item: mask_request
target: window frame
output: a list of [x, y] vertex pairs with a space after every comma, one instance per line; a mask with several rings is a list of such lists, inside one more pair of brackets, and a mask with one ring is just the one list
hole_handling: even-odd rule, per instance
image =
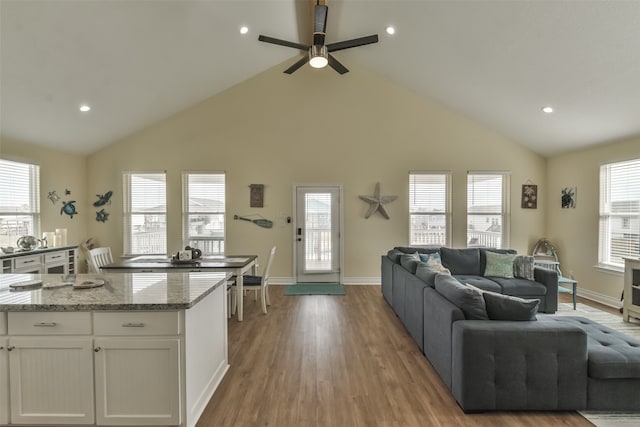
[[[510, 246], [510, 181], [511, 171], [467, 171], [467, 178], [466, 207], [466, 219], [467, 224], [466, 231], [466, 247], [493, 247], [501, 249], [508, 249]], [[470, 212], [469, 204], [470, 178], [473, 176], [499, 176], [502, 178], [501, 189], [501, 206], [500, 211]], [[469, 220], [471, 216], [499, 216], [501, 219], [501, 229], [500, 246], [470, 245]]]
[[[12, 177], [16, 178], [17, 169], [21, 167], [27, 167], [27, 171], [28, 177], [18, 176], [22, 179], [26, 178], [28, 182], [28, 209], [26, 212], [16, 209], [13, 211], [8, 210], [4, 211], [0, 211], [0, 217], [10, 217], [25, 216], [30, 217], [33, 229], [24, 233], [18, 233], [12, 237], [8, 237], [8, 241], [1, 246], [15, 246], [17, 239], [23, 235], [32, 235], [39, 239], [41, 233], [40, 188], [40, 166], [35, 164], [4, 159], [0, 159], [0, 181], [4, 183], [9, 182]], [[4, 185], [3, 188], [8, 189], [10, 193], [15, 193], [15, 187], [10, 185]]]
[[[226, 173], [223, 171], [182, 171], [182, 243], [184, 247], [189, 246], [193, 246], [202, 250], [203, 255], [224, 255], [226, 246]], [[191, 175], [200, 175], [221, 176], [223, 181], [223, 211], [211, 211], [207, 210], [197, 211], [190, 211], [189, 200], [190, 196], [189, 179]], [[202, 247], [195, 243], [190, 243], [189, 226], [189, 215], [195, 214], [208, 215], [222, 215], [223, 228], [222, 229], [222, 239], [217, 241], [218, 251], [213, 251], [208, 250], [207, 243]], [[210, 244], [213, 248], [213, 243]]]
[[[638, 248], [637, 252], [624, 252], [619, 249], [621, 262], [614, 262], [612, 255], [613, 250], [612, 239], [612, 223], [611, 219], [618, 218], [622, 219], [622, 225], [620, 231], [624, 234], [632, 235], [631, 221], [633, 218], [637, 222], [636, 235], [640, 234], [640, 203], [637, 199], [634, 207], [634, 200], [624, 200], [630, 202], [628, 211], [615, 212], [613, 208], [612, 193], [629, 194], [625, 187], [640, 186], [640, 158], [601, 164], [599, 172], [599, 218], [598, 241], [598, 262], [597, 267], [607, 270], [618, 272], [624, 271], [624, 257], [638, 257], [640, 253], [640, 237], [636, 237]], [[619, 189], [612, 188], [612, 168], [623, 167], [628, 169], [622, 171], [618, 179], [628, 179], [627, 174], [637, 174], [634, 180], [626, 181], [624, 187]], [[627, 222], [625, 227], [625, 219]]]
[[[126, 171], [122, 173], [123, 193], [123, 255], [129, 257], [147, 255], [167, 255], [167, 236], [168, 232], [167, 209], [167, 175], [166, 171]], [[164, 177], [164, 190], [165, 194], [164, 207], [164, 212], [155, 211], [152, 213], [159, 216], [164, 215], [165, 224], [164, 231], [164, 252], [145, 252], [143, 253], [133, 252], [132, 243], [133, 239], [132, 226], [132, 217], [135, 215], [143, 215], [148, 214], [142, 211], [134, 211], [131, 206], [132, 202], [131, 185], [132, 185], [131, 178], [134, 176], [146, 176], [161, 175]]]
[[[408, 235], [409, 246], [422, 246], [429, 245], [450, 246], [452, 239], [452, 234], [451, 225], [452, 221], [451, 200], [451, 193], [452, 173], [449, 171], [409, 171], [409, 178], [408, 208], [409, 214], [409, 237]], [[445, 211], [418, 211], [412, 209], [412, 201], [415, 190], [413, 182], [415, 176], [425, 176], [423, 175], [444, 177], [444, 196], [445, 198], [444, 203]], [[413, 239], [414, 235], [413, 222], [413, 218], [420, 216], [440, 216], [444, 217], [444, 235], [445, 241], [443, 244], [437, 243], [419, 243]]]

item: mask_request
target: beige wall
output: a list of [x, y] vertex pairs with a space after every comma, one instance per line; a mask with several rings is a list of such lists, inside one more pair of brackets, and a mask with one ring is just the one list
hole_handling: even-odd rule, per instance
[[[273, 229], [263, 229], [249, 223], [231, 220], [233, 215], [259, 214], [274, 221], [281, 215], [292, 215], [292, 190], [294, 184], [341, 184], [344, 190], [344, 254], [346, 279], [379, 278], [380, 255], [395, 245], [408, 244], [408, 171], [413, 170], [451, 170], [453, 174], [453, 246], [465, 246], [466, 170], [512, 170], [512, 214], [511, 247], [527, 253], [535, 241], [545, 233], [545, 201], [541, 200], [537, 210], [520, 210], [520, 187], [528, 180], [538, 184], [540, 193], [544, 194], [546, 183], [546, 162], [544, 158], [480, 125], [363, 69], [352, 67], [351, 73], [341, 76], [329, 70], [317, 72], [306, 67], [290, 76], [283, 73], [280, 65], [193, 107], [139, 132], [88, 157], [88, 195], [114, 190], [113, 202], [108, 209], [112, 214], [106, 224], [89, 221], [89, 233], [102, 244], [112, 246], [115, 257], [122, 253], [122, 194], [121, 171], [167, 171], [168, 191], [168, 249], [173, 252], [181, 247], [181, 224], [180, 173], [184, 170], [226, 171], [227, 180], [227, 253], [256, 253], [265, 258], [271, 245], [279, 247], [272, 274], [277, 277], [292, 277], [292, 226], [275, 224]], [[398, 200], [387, 206], [392, 220], [386, 220], [378, 214], [364, 220], [367, 205], [357, 195], [372, 194], [378, 180], [385, 195], [399, 195]], [[265, 184], [265, 208], [249, 208], [249, 187], [252, 183]]]
[[[40, 183], [41, 195], [40, 199], [41, 213], [41, 231], [53, 231], [57, 228], [67, 228], [68, 238], [68, 244], [81, 244], [88, 235], [88, 222], [96, 216], [92, 211], [91, 203], [88, 198], [86, 178], [87, 174], [85, 157], [48, 149], [33, 144], [5, 139], [0, 142], [0, 157], [7, 160], [36, 164], [40, 166]], [[60, 215], [62, 201], [75, 200], [78, 214], [72, 218], [67, 215]], [[48, 199], [48, 193], [55, 190], [62, 199], [54, 204]], [[66, 188], [70, 191], [70, 195], [65, 195]]]
[[[613, 303], [619, 301], [623, 286], [623, 275], [599, 270], [595, 267], [598, 261], [599, 193], [599, 169], [601, 164], [630, 159], [640, 158], [640, 136], [623, 141], [607, 144], [553, 157], [548, 160], [548, 184], [549, 194], [547, 202], [548, 237], [558, 248], [563, 273], [567, 275], [572, 272], [579, 283], [580, 289], [593, 293], [592, 297], [597, 298], [601, 296]], [[562, 209], [560, 202], [561, 188], [577, 186], [577, 204], [575, 209]]]

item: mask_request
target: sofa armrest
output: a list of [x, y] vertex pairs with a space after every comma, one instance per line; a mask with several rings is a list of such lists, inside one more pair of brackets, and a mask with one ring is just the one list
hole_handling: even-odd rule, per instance
[[545, 312], [551, 314], [558, 310], [558, 273], [554, 270], [541, 267], [534, 267], [534, 277], [535, 281], [541, 283], [548, 289], [545, 297], [546, 305]]
[[454, 322], [452, 333], [452, 393], [464, 411], [509, 410], [574, 410], [586, 407], [587, 371], [587, 335], [582, 329], [574, 325], [563, 325], [556, 322], [536, 321], [526, 322], [466, 320]]

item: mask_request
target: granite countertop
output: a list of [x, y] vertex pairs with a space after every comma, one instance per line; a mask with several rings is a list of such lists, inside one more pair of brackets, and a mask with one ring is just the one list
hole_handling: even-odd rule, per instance
[[14, 250], [14, 252], [6, 254], [0, 251], [0, 259], [4, 259], [23, 256], [40, 254], [41, 253], [60, 251], [65, 250], [78, 248], [78, 245], [67, 245], [67, 246], [39, 248], [30, 251]]
[[189, 309], [218, 287], [226, 283], [229, 273], [221, 272], [203, 272], [173, 273], [132, 273], [94, 274], [80, 274], [76, 276], [76, 283], [91, 280], [104, 280], [104, 286], [87, 289], [75, 289], [70, 285], [50, 289], [42, 288], [14, 291], [9, 285], [39, 278], [45, 284], [62, 284], [63, 276], [51, 274], [0, 274], [0, 311], [82, 311], [105, 310], [130, 310], [149, 311]]

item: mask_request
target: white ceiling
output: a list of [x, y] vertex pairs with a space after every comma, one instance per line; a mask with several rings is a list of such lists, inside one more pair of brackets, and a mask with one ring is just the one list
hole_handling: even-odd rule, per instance
[[[378, 33], [381, 43], [342, 51], [334, 54], [348, 69], [350, 64], [365, 67], [415, 92], [435, 99], [546, 156], [594, 144], [640, 134], [640, 1], [487, 1], [328, 0], [327, 43]], [[258, 34], [309, 44], [312, 1], [128, 0], [0, 0], [0, 136], [87, 154], [211, 96], [284, 61], [285, 67], [299, 58], [297, 50], [257, 42]], [[92, 106], [92, 112], [82, 115], [77, 109], [84, 101]], [[552, 116], [540, 112], [543, 105], [551, 105], [557, 110]], [[384, 30], [389, 24], [397, 28], [395, 36], [388, 36]], [[250, 27], [248, 35], [239, 34], [241, 24]], [[306, 28], [301, 36], [298, 27]]]

